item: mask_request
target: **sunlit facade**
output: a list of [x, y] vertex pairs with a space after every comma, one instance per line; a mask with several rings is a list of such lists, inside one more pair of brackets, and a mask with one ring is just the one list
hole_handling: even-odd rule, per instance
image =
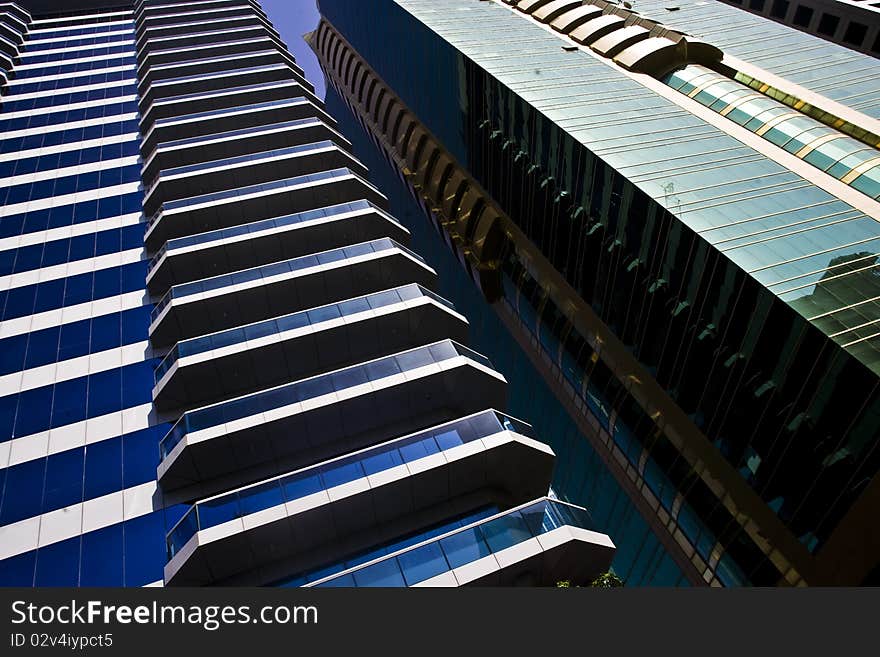
[[66, 3], [0, 4], [0, 21], [18, 34], [1, 66], [7, 79], [0, 96], [0, 272], [3, 316], [0, 322], [0, 586], [438, 586], [585, 583], [609, 569], [615, 546], [584, 507], [555, 499], [549, 490], [556, 456], [525, 421], [507, 415], [507, 382], [486, 357], [467, 347], [469, 321], [437, 292], [437, 271], [409, 246], [411, 234], [396, 218], [258, 3], [251, 0], [141, 0], [128, 6], [70, 11]]
[[[514, 336], [615, 479], [612, 486], [553, 486], [559, 496], [575, 502], [624, 490], [693, 584], [726, 585], [866, 584], [876, 582], [880, 548], [875, 501], [880, 463], [880, 381], [877, 247], [880, 242], [880, 86], [874, 58], [715, 2], [640, 2], [633, 9], [609, 3], [560, 0], [378, 0], [369, 6], [348, 0], [319, 0], [323, 20], [311, 40], [329, 80]], [[556, 474], [579, 469], [574, 451]], [[616, 534], [620, 555], [636, 537]], [[364, 31], [367, 12], [382, 19]]]

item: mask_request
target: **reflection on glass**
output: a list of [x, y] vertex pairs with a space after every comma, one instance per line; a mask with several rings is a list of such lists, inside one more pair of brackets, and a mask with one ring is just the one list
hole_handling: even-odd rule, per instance
[[563, 526], [593, 529], [593, 523], [586, 509], [548, 498], [544, 498], [527, 506], [480, 521], [436, 540], [420, 544], [383, 559], [314, 584], [319, 587], [348, 586], [412, 586], [436, 576], [519, 544]]
[[663, 80], [666, 84], [682, 93], [690, 96], [698, 102], [824, 171], [873, 198], [880, 198], [880, 165], [874, 167], [874, 173], [859, 173], [858, 167], [876, 156], [876, 149], [871, 148], [863, 142], [831, 128], [814, 118], [798, 112], [791, 107], [767, 96], [759, 94], [746, 85], [699, 65], [689, 65], [667, 75]]
[[[311, 117], [267, 125], [263, 124], [251, 127], [238, 129], [221, 133], [212, 133], [171, 141], [164, 141], [157, 147], [158, 151], [177, 149], [181, 147], [220, 140], [224, 141], [262, 132], [283, 130], [289, 128], [324, 125], [319, 119]], [[290, 101], [278, 101], [271, 103], [266, 103], [250, 106], [233, 108], [224, 112], [239, 112], [244, 109], [252, 110], [285, 103]], [[208, 112], [203, 114], [213, 116], [215, 112]]]
[[268, 278], [282, 274], [295, 272], [320, 265], [333, 263], [372, 253], [379, 253], [391, 250], [397, 250], [411, 253], [410, 251], [390, 238], [382, 238], [359, 244], [264, 265], [178, 285], [172, 287], [155, 306], [151, 313], [151, 323], [157, 319], [172, 300], [188, 296], [239, 284]]
[[257, 193], [282, 190], [310, 184], [316, 182], [348, 177], [361, 178], [347, 168], [340, 168], [295, 177], [210, 193], [198, 196], [165, 202], [157, 212], [147, 221], [147, 231], [158, 222], [165, 212], [173, 210], [179, 210], [200, 205], [209, 205], [218, 201], [242, 197]]
[[507, 430], [514, 430], [523, 435], [531, 435], [530, 426], [494, 410], [488, 410], [370, 448], [366, 450], [256, 484], [197, 503], [184, 516], [166, 537], [169, 559], [198, 531], [262, 510], [311, 495], [427, 456]]
[[230, 238], [245, 235], [253, 235], [260, 232], [299, 224], [314, 220], [366, 210], [372, 211], [395, 224], [399, 225], [395, 219], [367, 200], [359, 200], [282, 216], [205, 232], [194, 235], [168, 240], [151, 260], [150, 265], [150, 270], [154, 269], [163, 256], [167, 253], [195, 245], [202, 245], [226, 240]]

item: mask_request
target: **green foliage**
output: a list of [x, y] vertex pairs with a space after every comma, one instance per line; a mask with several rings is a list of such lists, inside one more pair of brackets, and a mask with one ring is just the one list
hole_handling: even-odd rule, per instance
[[610, 588], [621, 587], [624, 585], [621, 579], [611, 571], [609, 571], [596, 578], [590, 585], [591, 587], [604, 588]]
[[[625, 586], [623, 582], [617, 575], [610, 571], [608, 571], [595, 579], [589, 586], [599, 588], [612, 588]], [[573, 587], [578, 588], [578, 585], [572, 585], [571, 580], [561, 580], [556, 583], [556, 588], [569, 588]]]

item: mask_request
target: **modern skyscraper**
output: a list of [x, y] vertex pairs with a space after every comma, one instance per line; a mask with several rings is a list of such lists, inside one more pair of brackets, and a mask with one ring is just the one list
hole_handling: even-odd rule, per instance
[[7, 585], [194, 585], [221, 584], [337, 586], [555, 583], [559, 579], [587, 580], [608, 568], [615, 546], [581, 507], [547, 497], [555, 455], [523, 422], [504, 414], [507, 383], [486, 358], [465, 347], [468, 320], [434, 292], [436, 272], [407, 246], [410, 232], [387, 212], [387, 205], [263, 12], [253, 0], [140, 1], [128, 6], [70, 12], [63, 2], [0, 6], [0, 20], [14, 30], [0, 112], [0, 260], [2, 264], [0, 502], [0, 583]]
[[876, 56], [880, 56], [880, 3], [869, 0], [721, 0], [730, 4], [844, 46]]
[[[341, 96], [521, 345], [691, 582], [715, 585], [875, 584], [880, 576], [880, 381], [877, 249], [880, 241], [880, 86], [875, 59], [718, 2], [582, 2], [578, 0], [318, 0], [323, 22], [310, 38], [334, 91]], [[583, 492], [556, 482], [556, 494], [576, 502]], [[621, 553], [635, 549], [629, 536], [616, 534]], [[599, 504], [601, 486], [589, 490]]]

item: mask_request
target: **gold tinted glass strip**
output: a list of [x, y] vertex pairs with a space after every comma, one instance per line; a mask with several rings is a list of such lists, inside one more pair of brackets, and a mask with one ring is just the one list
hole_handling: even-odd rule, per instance
[[842, 182], [849, 184], [864, 173], [875, 167], [880, 166], [880, 156], [879, 156], [865, 162], [854, 168], [842, 178]]
[[818, 108], [803, 100], [769, 85], [737, 70], [734, 79], [781, 103], [793, 108], [823, 124], [838, 130], [873, 147], [880, 147], [880, 136], [832, 114]]

